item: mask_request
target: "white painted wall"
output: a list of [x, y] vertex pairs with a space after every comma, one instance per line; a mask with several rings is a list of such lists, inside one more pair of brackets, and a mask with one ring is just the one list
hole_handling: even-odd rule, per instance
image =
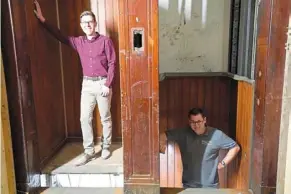
[[159, 69], [160, 73], [179, 72], [228, 72], [229, 25], [230, 15], [230, 0], [159, 0]]

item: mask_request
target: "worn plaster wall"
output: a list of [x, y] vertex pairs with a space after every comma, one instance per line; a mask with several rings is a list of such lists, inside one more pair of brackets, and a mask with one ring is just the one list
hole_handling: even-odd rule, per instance
[[159, 69], [160, 73], [171, 72], [226, 72], [228, 68], [229, 28], [230, 16], [230, 0], [159, 0], [159, 55], [160, 59], [159, 64]]

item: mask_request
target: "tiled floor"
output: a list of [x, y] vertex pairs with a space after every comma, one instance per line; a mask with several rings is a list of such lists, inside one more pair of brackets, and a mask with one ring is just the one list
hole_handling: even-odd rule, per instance
[[81, 166], [75, 166], [76, 161], [78, 160], [82, 153], [83, 149], [81, 143], [67, 143], [64, 147], [49, 163], [42, 171], [41, 179], [41, 183], [42, 187], [123, 187], [123, 150], [121, 144], [112, 144], [112, 153], [111, 157], [104, 161], [100, 156], [101, 149], [100, 145], [96, 145], [95, 149], [97, 153], [97, 159], [91, 161], [85, 165]]

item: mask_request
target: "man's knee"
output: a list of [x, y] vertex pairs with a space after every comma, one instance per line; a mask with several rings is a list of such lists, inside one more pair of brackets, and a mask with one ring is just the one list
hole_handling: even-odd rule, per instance
[[100, 113], [101, 122], [111, 122], [111, 114], [110, 110], [105, 110], [107, 111], [99, 111]]
[[93, 117], [89, 115], [84, 115], [80, 117], [80, 122], [83, 123], [88, 123], [92, 121]]

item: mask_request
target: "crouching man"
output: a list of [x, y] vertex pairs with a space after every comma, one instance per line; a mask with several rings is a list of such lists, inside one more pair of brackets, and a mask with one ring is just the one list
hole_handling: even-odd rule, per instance
[[[182, 183], [184, 188], [219, 188], [219, 183], [218, 170], [224, 168], [233, 160], [240, 150], [240, 148], [237, 143], [220, 130], [206, 125], [206, 118], [202, 109], [194, 108], [188, 112], [189, 126], [182, 129], [168, 130], [160, 135], [160, 152], [164, 153], [166, 148], [166, 141], [173, 141], [177, 143], [180, 149], [183, 167]], [[220, 161], [218, 157], [220, 149], [227, 149], [229, 150], [224, 159]]]

